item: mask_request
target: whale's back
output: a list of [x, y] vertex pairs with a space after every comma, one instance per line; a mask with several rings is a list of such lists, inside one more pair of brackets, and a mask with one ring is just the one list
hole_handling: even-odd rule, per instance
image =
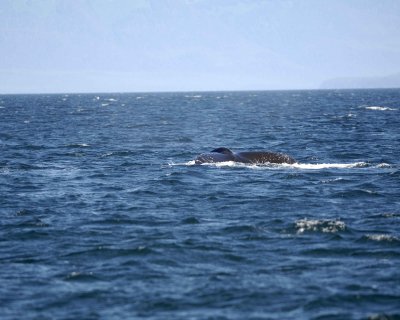
[[294, 158], [293, 158], [288, 155], [281, 153], [268, 152], [260, 151], [252, 151], [248, 152], [243, 152], [237, 153], [238, 161], [252, 163], [285, 163], [292, 164], [296, 162]]

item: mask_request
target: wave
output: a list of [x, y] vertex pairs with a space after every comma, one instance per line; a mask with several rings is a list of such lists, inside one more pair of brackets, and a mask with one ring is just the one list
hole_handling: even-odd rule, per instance
[[317, 220], [319, 219], [312, 220], [304, 219], [300, 219], [295, 222], [295, 228], [297, 229], [297, 233], [312, 232], [335, 233], [340, 231], [344, 231], [346, 228], [346, 226], [344, 222], [339, 220]]
[[369, 234], [365, 236], [366, 239], [374, 241], [383, 242], [381, 241], [394, 242], [399, 242], [400, 240], [398, 237], [387, 234]]
[[378, 106], [365, 106], [364, 108], [368, 110], [386, 111], [397, 111], [397, 109], [388, 107]]
[[[240, 163], [232, 161], [225, 161], [227, 162], [209, 163], [205, 163], [201, 164], [202, 166], [225, 167], [244, 167], [254, 169], [258, 169], [269, 168], [267, 169], [276, 168], [290, 168], [306, 170], [336, 169], [342, 169], [361, 168], [370, 167], [371, 165], [365, 162], [345, 163], [327, 163], [311, 164], [305, 163], [283, 164], [276, 164], [272, 163], [260, 164], [252, 164]], [[191, 160], [184, 163], [170, 163], [169, 166], [182, 166], [180, 165], [191, 166], [196, 165], [195, 160]], [[391, 167], [390, 164], [382, 163], [372, 166], [378, 168], [386, 168]]]
[[90, 147], [90, 145], [85, 143], [73, 143], [71, 144], [65, 145], [66, 148], [83, 148]]

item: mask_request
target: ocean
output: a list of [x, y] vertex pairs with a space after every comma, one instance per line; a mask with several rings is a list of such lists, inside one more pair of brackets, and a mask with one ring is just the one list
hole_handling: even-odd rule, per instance
[[[0, 319], [344, 319], [400, 319], [400, 89], [382, 90], [346, 90], [221, 92], [19, 95], [0, 95]], [[199, 154], [218, 147], [226, 147], [238, 152], [260, 150], [286, 153], [296, 159], [296, 164], [249, 165], [231, 162], [195, 165], [193, 160]]]

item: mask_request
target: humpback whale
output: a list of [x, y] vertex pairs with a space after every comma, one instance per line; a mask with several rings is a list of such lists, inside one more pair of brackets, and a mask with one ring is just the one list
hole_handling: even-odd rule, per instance
[[262, 151], [253, 151], [233, 153], [230, 149], [222, 147], [212, 150], [211, 152], [207, 153], [200, 154], [195, 160], [195, 164], [209, 163], [213, 163], [231, 161], [243, 163], [255, 164], [274, 163], [281, 164], [283, 163], [292, 164], [296, 162], [293, 158], [287, 155], [282, 153], [278, 153]]

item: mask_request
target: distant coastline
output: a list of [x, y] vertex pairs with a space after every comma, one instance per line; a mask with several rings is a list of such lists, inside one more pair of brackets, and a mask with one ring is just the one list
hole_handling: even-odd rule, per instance
[[342, 77], [330, 79], [325, 81], [321, 84], [320, 89], [381, 89], [400, 88], [400, 73], [396, 73], [388, 76], [380, 77]]

